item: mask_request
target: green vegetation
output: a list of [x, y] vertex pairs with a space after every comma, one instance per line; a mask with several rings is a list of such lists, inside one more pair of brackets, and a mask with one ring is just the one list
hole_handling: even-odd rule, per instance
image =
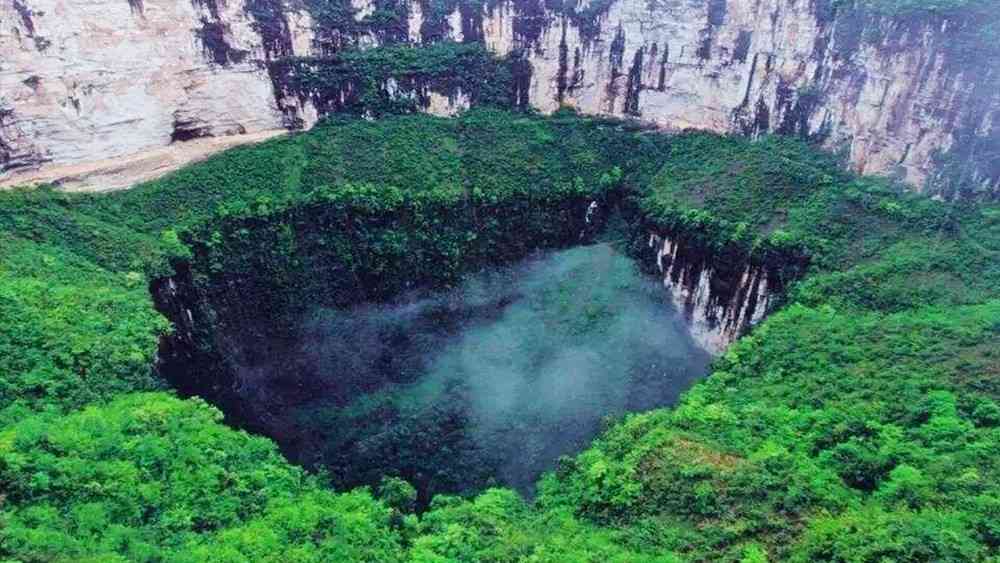
[[270, 441], [223, 427], [221, 413], [198, 400], [183, 401], [161, 394], [132, 394], [102, 406], [92, 406], [64, 417], [41, 415], [26, 418], [0, 432], [0, 450], [5, 499], [15, 510], [5, 512], [2, 551], [21, 560], [138, 561], [288, 561], [281, 554], [299, 561], [388, 561], [400, 556], [398, 536], [390, 527], [391, 511], [364, 491], [337, 495], [322, 488], [314, 478], [287, 464]]
[[996, 292], [1000, 279], [1000, 214], [997, 209], [950, 206], [899, 193], [884, 181], [852, 177], [795, 141], [773, 138], [754, 143], [694, 134], [675, 141], [670, 159], [641, 201], [650, 222], [681, 237], [699, 237], [707, 252], [767, 253], [776, 248], [794, 248], [810, 259], [807, 277], [790, 289], [786, 306], [717, 360], [712, 376], [692, 389], [678, 409], [631, 416], [543, 484], [542, 506], [574, 507], [590, 520], [624, 527], [632, 533], [668, 539], [663, 548], [688, 550], [698, 559], [738, 559], [747, 545], [763, 545], [773, 559], [853, 561], [968, 561], [996, 555], [998, 411], [997, 376], [1000, 372], [1000, 305]]
[[303, 157], [295, 190], [226, 201], [181, 233], [195, 283], [216, 324], [238, 326], [266, 319], [273, 336], [282, 333], [288, 322], [315, 306], [343, 306], [367, 300], [382, 300], [411, 287], [442, 287], [454, 284], [462, 274], [489, 264], [505, 264], [534, 250], [577, 242], [589, 201], [606, 197], [621, 177], [611, 158], [594, 140], [619, 134], [615, 127], [602, 132], [600, 122], [552, 122], [484, 109], [454, 121], [416, 116], [373, 122], [355, 119], [333, 121], [293, 141]]
[[[561, 113], [550, 119], [476, 110], [454, 121], [408, 115], [379, 121], [339, 120], [299, 136], [236, 149], [158, 181], [116, 195], [82, 196], [43, 190], [0, 193], [0, 558], [18, 561], [684, 561], [991, 561], [1000, 553], [1000, 207], [940, 203], [901, 193], [888, 182], [852, 176], [796, 140], [770, 138], [757, 142], [698, 134], [667, 137], [618, 123]], [[398, 277], [419, 273], [427, 283], [450, 283], [487, 256], [506, 261], [533, 246], [568, 243], [558, 223], [582, 200], [620, 185], [645, 227], [699, 243], [707, 253], [789, 265], [786, 304], [716, 362], [712, 375], [689, 391], [676, 408], [626, 416], [583, 452], [541, 479], [539, 497], [530, 503], [508, 490], [490, 489], [473, 498], [438, 496], [422, 514], [412, 514], [413, 489], [389, 479], [375, 490], [337, 491], [288, 464], [268, 441], [222, 426], [219, 412], [198, 400], [172, 398], [151, 368], [166, 321], [153, 310], [146, 284], [188, 263], [204, 281], [242, 270], [259, 287], [294, 291], [303, 260], [321, 251], [314, 228], [327, 228], [341, 267], [380, 297], [398, 290]], [[529, 241], [500, 256], [517, 233]]]
[[313, 101], [322, 113], [344, 112], [373, 115], [411, 113], [427, 107], [429, 92], [450, 96], [465, 96], [471, 104], [479, 106], [506, 106], [512, 103], [514, 71], [510, 58], [498, 59], [481, 44], [441, 42], [422, 47], [414, 47], [406, 45], [346, 50], [329, 57], [298, 57], [281, 59], [270, 63], [271, 78], [288, 93]]
[[314, 43], [321, 53], [335, 53], [348, 48], [357, 47], [358, 39], [367, 35], [373, 35], [382, 44], [408, 41], [408, 3], [397, 0], [377, 0], [372, 3], [373, 10], [363, 17], [359, 17], [357, 8], [348, 0], [305, 0], [303, 4], [313, 18], [317, 32]]

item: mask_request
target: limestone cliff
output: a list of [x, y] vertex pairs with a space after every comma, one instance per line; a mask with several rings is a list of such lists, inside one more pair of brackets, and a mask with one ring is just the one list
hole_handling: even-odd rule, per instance
[[683, 240], [675, 240], [652, 233], [647, 244], [654, 256], [657, 270], [662, 276], [664, 287], [675, 309], [683, 315], [695, 342], [710, 354], [720, 354], [734, 341], [763, 319], [784, 289], [783, 281], [775, 269], [747, 260], [731, 261], [721, 260], [695, 245]]
[[[846, 149], [849, 160], [860, 172], [892, 175], [923, 188], [951, 149], [967, 135], [998, 139], [993, 123], [999, 107], [994, 60], [965, 64], [949, 51], [951, 21], [939, 18], [895, 19], [857, 11], [837, 16], [829, 2], [818, 0], [663, 0], [639, 1], [623, 0], [611, 4], [597, 30], [589, 32], [566, 17], [547, 20], [529, 51], [533, 72], [530, 101], [545, 111], [567, 102], [587, 112], [639, 117], [670, 128], [695, 128], [755, 135], [766, 132], [803, 135], [832, 149]], [[1000, 183], [1000, 167], [980, 169], [975, 180], [994, 191]]]
[[282, 122], [265, 72], [253, 61], [262, 53], [261, 37], [240, 4], [203, 4], [171, 1], [5, 0], [0, 3], [0, 170], [9, 172], [49, 165], [76, 163], [126, 155], [201, 136], [237, 134], [279, 128]]
[[587, 112], [632, 117], [673, 129], [692, 128], [757, 135], [767, 132], [798, 135], [842, 152], [858, 171], [896, 176], [923, 190], [1000, 193], [1000, 130], [994, 126], [1000, 104], [995, 52], [962, 50], [970, 35], [970, 19], [944, 14], [893, 17], [832, 0], [593, 0], [575, 6], [550, 0], [414, 0], [307, 0], [301, 4], [276, 0], [5, 0], [0, 5], [0, 172], [0, 182], [13, 182], [27, 171], [147, 151], [195, 138], [308, 126], [325, 112], [366, 109], [375, 101], [387, 110], [416, 109], [445, 114], [496, 96], [482, 77], [501, 72], [470, 52], [439, 60], [436, 72], [362, 64], [349, 53], [382, 45], [481, 43], [506, 61], [511, 102], [549, 112], [565, 104]]

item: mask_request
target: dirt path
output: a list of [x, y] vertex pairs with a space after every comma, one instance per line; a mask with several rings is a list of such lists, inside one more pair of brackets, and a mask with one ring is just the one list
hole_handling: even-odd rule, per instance
[[55, 184], [65, 191], [82, 192], [98, 192], [124, 189], [145, 181], [153, 180], [188, 164], [202, 160], [220, 151], [240, 145], [259, 142], [287, 133], [286, 129], [277, 129], [242, 135], [202, 138], [115, 158], [69, 165], [46, 167], [13, 175], [0, 179], [0, 189], [43, 184]]

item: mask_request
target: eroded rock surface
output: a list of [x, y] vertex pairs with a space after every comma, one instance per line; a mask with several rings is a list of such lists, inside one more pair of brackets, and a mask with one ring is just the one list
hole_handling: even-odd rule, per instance
[[[310, 127], [325, 111], [338, 111], [356, 95], [357, 82], [340, 82], [332, 94], [297, 79], [302, 69], [322, 69], [323, 60], [350, 48], [447, 41], [481, 42], [515, 69], [512, 101], [548, 112], [569, 104], [587, 113], [632, 117], [674, 129], [692, 128], [757, 135], [769, 132], [799, 135], [845, 154], [856, 170], [898, 177], [918, 188], [938, 192], [960, 169], [962, 189], [997, 194], [1000, 184], [1000, 133], [995, 126], [1000, 99], [995, 59], [962, 56], [956, 45], [968, 35], [963, 23], [946, 17], [896, 18], [837, 8], [828, 0], [615, 0], [558, 10], [539, 0], [434, 3], [357, 0], [344, 4], [347, 16], [331, 16], [330, 2], [284, 3], [280, 0], [6, 0], [0, 10], [0, 185], [16, 183], [49, 168], [131, 155], [202, 137], [250, 134], [280, 128]], [[448, 115], [473, 103], [469, 95], [411, 75], [378, 80], [381, 93], [414, 99], [421, 110]]]
[[3, 148], [13, 157], [0, 158], [0, 168], [9, 173], [45, 165], [62, 165], [118, 157], [200, 137], [253, 133], [280, 127], [282, 123], [266, 73], [252, 60], [261, 50], [261, 38], [237, 2], [211, 8], [186, 2], [161, 1], [17, 0], [0, 4], [0, 107], [4, 108], [0, 129]]

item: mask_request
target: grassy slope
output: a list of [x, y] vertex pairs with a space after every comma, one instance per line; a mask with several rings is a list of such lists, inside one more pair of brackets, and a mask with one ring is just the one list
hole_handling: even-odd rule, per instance
[[[109, 552], [135, 559], [298, 560], [670, 561], [679, 558], [758, 561], [763, 556], [808, 560], [966, 560], [996, 556], [1000, 533], [998, 386], [1000, 209], [963, 209], [899, 195], [890, 186], [840, 173], [833, 163], [793, 142], [771, 139], [756, 143], [704, 135], [686, 135], [669, 144], [642, 132], [624, 133], [605, 123], [561, 117], [551, 122], [478, 112], [456, 123], [413, 116], [369, 124], [338, 124], [308, 135], [235, 150], [157, 182], [109, 197], [69, 196], [45, 191], [0, 195], [0, 422], [1, 556], [30, 560], [110, 560]], [[487, 491], [471, 502], [441, 497], [421, 519], [394, 513], [365, 493], [333, 494], [282, 461], [267, 442], [222, 427], [211, 408], [162, 393], [127, 394], [160, 386], [150, 371], [157, 335], [165, 328], [146, 294], [146, 277], [166, 272], [165, 255], [182, 252], [174, 231], [198, 223], [222, 208], [274, 206], [320, 184], [357, 180], [420, 189], [451, 185], [462, 168], [462, 188], [498, 189], [524, 181], [546, 188], [545, 178], [578, 167], [590, 178], [613, 162], [621, 163], [650, 220], [673, 232], [709, 232], [717, 245], [792, 245], [811, 254], [811, 274], [792, 289], [789, 305], [732, 348], [675, 409], [630, 416], [544, 481], [537, 506], [529, 506], [505, 490]], [[554, 148], [564, 141], [574, 160], [560, 167]], [[441, 142], [426, 152], [428, 133]]]

